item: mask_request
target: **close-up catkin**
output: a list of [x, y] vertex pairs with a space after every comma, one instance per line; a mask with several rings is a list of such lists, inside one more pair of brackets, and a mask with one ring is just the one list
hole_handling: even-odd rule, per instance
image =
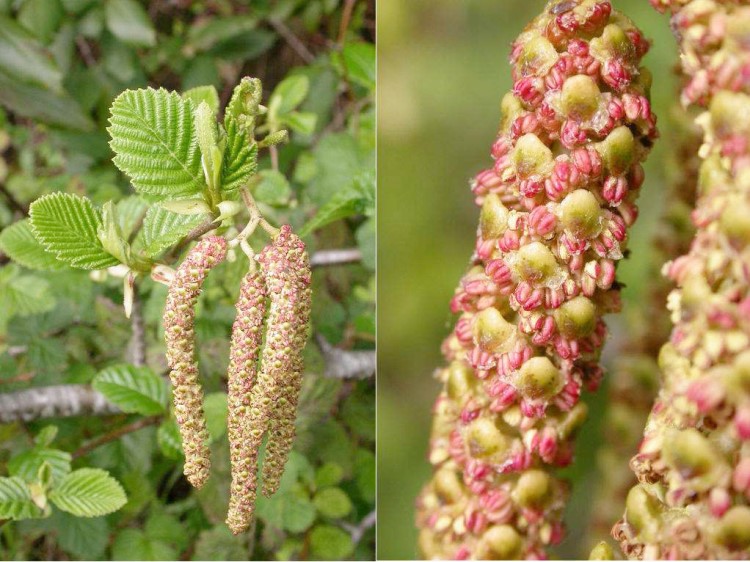
[[[244, 414], [240, 429], [230, 445], [233, 450], [240, 450], [244, 465], [249, 470], [256, 470], [263, 436], [269, 428], [273, 427], [271, 420], [286, 420], [291, 415], [292, 426], [299, 384], [291, 382], [293, 396], [289, 396], [287, 381], [301, 376], [300, 354], [305, 344], [300, 335], [303, 331], [306, 335], [309, 315], [309, 262], [303, 244], [288, 225], [283, 225], [272, 243], [265, 247], [257, 258], [266, 286], [269, 301], [265, 337], [258, 376], [250, 391], [249, 406]], [[237, 515], [227, 521], [235, 534], [243, 531], [252, 521], [257, 490], [255, 475], [246, 477], [246, 485], [232, 498], [232, 505], [238, 510]], [[286, 459], [279, 456], [285, 450], [269, 448], [264, 461], [271, 467], [263, 470], [264, 477], [274, 481], [281, 477]], [[285, 429], [283, 436], [294, 437]]]
[[200, 241], [189, 253], [177, 270], [170, 284], [163, 317], [168, 362], [173, 395], [175, 416], [178, 424], [185, 456], [184, 473], [190, 483], [197, 488], [202, 487], [208, 478], [210, 467], [209, 449], [207, 445], [208, 435], [203, 404], [203, 391], [199, 379], [199, 373], [195, 347], [195, 308], [203, 283], [211, 269], [224, 259], [227, 249], [227, 241], [221, 236], [210, 236]]
[[750, 250], [750, 54], [746, 31], [750, 28], [750, 6], [731, 0], [653, 0], [656, 8], [671, 11], [671, 23], [680, 44], [682, 67], [688, 81], [681, 98], [685, 104], [697, 104], [706, 110], [697, 120], [703, 129], [703, 144], [699, 152], [702, 161], [698, 177], [697, 204], [691, 216], [697, 231], [687, 254], [667, 263], [665, 271], [676, 286], [668, 298], [674, 324], [670, 338], [658, 355], [663, 383], [646, 425], [641, 446], [630, 464], [639, 482], [628, 494], [625, 513], [612, 532], [627, 557], [633, 559], [745, 559], [750, 547]]
[[649, 100], [650, 74], [639, 65], [649, 46], [640, 31], [605, 0], [556, 0], [521, 34], [511, 48], [514, 89], [503, 98], [501, 130], [492, 150], [495, 166], [478, 174], [471, 187], [481, 212], [473, 265], [462, 279], [450, 307], [460, 317], [442, 349], [448, 366], [436, 373], [445, 386], [436, 403], [429, 457], [435, 473], [418, 500], [419, 547], [426, 558], [535, 558], [548, 556], [547, 548], [563, 539], [562, 517], [568, 486], [554, 472], [572, 461], [575, 432], [586, 417], [586, 407], [579, 400], [582, 389], [596, 389], [602, 377], [599, 355], [607, 333], [602, 315], [619, 310], [619, 287], [615, 280], [616, 263], [623, 258], [628, 229], [638, 216], [635, 200], [644, 178], [642, 164], [657, 134]]
[[255, 489], [257, 466], [245, 444], [244, 436], [251, 430], [246, 423], [249, 419], [250, 399], [251, 391], [257, 375], [258, 361], [262, 344], [267, 292], [264, 278], [258, 270], [247, 273], [241, 282], [240, 293], [236, 306], [236, 317], [232, 330], [229, 365], [227, 374], [228, 386], [228, 433], [230, 449], [232, 479], [229, 508], [226, 523], [233, 532], [238, 533], [248, 528], [251, 521], [252, 506], [247, 504], [248, 490]]

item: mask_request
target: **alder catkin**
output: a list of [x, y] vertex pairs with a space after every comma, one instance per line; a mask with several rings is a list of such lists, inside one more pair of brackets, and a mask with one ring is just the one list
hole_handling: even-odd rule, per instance
[[615, 279], [616, 263], [624, 257], [628, 231], [638, 215], [635, 200], [644, 179], [642, 164], [656, 136], [655, 119], [649, 103], [650, 74], [639, 65], [649, 46], [640, 31], [606, 0], [553, 0], [511, 46], [514, 86], [502, 101], [503, 116], [500, 133], [492, 148], [494, 166], [478, 175], [471, 186], [481, 213], [472, 267], [462, 280], [450, 306], [460, 316], [442, 351], [449, 365], [436, 374], [445, 386], [436, 403], [429, 457], [435, 473], [418, 500], [419, 547], [425, 558], [470, 559], [546, 558], [548, 546], [558, 544], [564, 536], [562, 520], [568, 487], [555, 470], [572, 462], [575, 433], [586, 417], [586, 405], [579, 400], [583, 389], [596, 389], [603, 374], [598, 358], [607, 335], [603, 315], [619, 309], [619, 286]]
[[223, 237], [211, 236], [199, 242], [189, 253], [176, 272], [169, 288], [163, 319], [170, 377], [172, 385], [175, 415], [179, 427], [185, 458], [184, 473], [190, 483], [197, 488], [201, 488], [209, 476], [210, 464], [208, 444], [208, 434], [203, 406], [203, 395], [195, 350], [195, 333], [194, 329], [195, 307], [204, 281], [210, 270], [224, 259], [227, 249], [227, 242]]
[[[256, 467], [263, 436], [271, 426], [271, 419], [278, 420], [288, 418], [291, 401], [287, 394], [287, 379], [295, 376], [295, 370], [299, 365], [299, 334], [302, 330], [301, 319], [307, 327], [307, 316], [302, 302], [308, 299], [309, 276], [304, 275], [305, 268], [309, 268], [303, 244], [288, 225], [283, 225], [273, 243], [262, 250], [258, 258], [265, 281], [269, 300], [265, 341], [261, 355], [261, 365], [256, 382], [252, 386], [240, 444], [231, 443], [232, 448], [239, 446], [243, 448], [243, 458], [247, 467]], [[241, 498], [235, 498], [236, 504], [243, 507], [242, 519], [232, 523], [234, 534], [241, 532], [252, 520], [257, 492], [257, 484], [254, 477], [249, 477]], [[274, 479], [279, 477], [284, 467], [276, 453], [266, 456], [266, 461], [273, 467], [264, 472]]]
[[303, 242], [291, 232], [287, 244], [287, 256], [296, 286], [294, 309], [294, 321], [291, 332], [290, 346], [292, 357], [292, 370], [279, 381], [279, 396], [274, 413], [270, 420], [269, 432], [263, 469], [263, 493], [268, 497], [274, 494], [278, 489], [281, 477], [295, 438], [295, 423], [297, 406], [302, 382], [304, 365], [302, 354], [307, 341], [311, 302], [311, 272], [309, 258]]
[[228, 372], [228, 433], [230, 448], [232, 481], [229, 508], [226, 522], [231, 531], [236, 534], [248, 528], [252, 519], [253, 506], [248, 504], [249, 490], [256, 489], [257, 458], [253, 456], [247, 442], [251, 391], [256, 379], [259, 355], [263, 339], [263, 326], [266, 309], [266, 301], [267, 293], [264, 278], [258, 270], [249, 273], [243, 278], [236, 307], [237, 314], [233, 325]]

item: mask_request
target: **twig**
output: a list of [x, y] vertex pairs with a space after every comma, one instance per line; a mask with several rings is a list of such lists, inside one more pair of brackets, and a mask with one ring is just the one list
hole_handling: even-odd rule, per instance
[[311, 267], [322, 267], [339, 265], [358, 262], [363, 258], [360, 250], [356, 248], [343, 249], [321, 250], [316, 252], [311, 256], [310, 261]]
[[84, 61], [87, 67], [92, 67], [96, 65], [96, 60], [94, 56], [90, 46], [87, 42], [81, 35], [76, 37], [75, 41], [82, 58]]
[[93, 390], [90, 386], [77, 384], [59, 385], [35, 388], [14, 392], [0, 394], [0, 423], [8, 423], [18, 421], [31, 421], [44, 418], [69, 417], [87, 415], [107, 415], [121, 412], [118, 408], [111, 403], [101, 394]]
[[132, 332], [130, 341], [128, 347], [128, 358], [129, 362], [136, 366], [141, 367], [145, 365], [146, 352], [145, 329], [144, 321], [142, 311], [142, 303], [136, 286], [134, 289], [133, 296], [132, 310], [130, 319]]
[[215, 222], [213, 216], [211, 218], [192, 229], [166, 256], [165, 261], [172, 261], [177, 258], [184, 248], [190, 243], [201, 236], [219, 227], [219, 225]]
[[289, 45], [305, 63], [309, 64], [315, 61], [315, 57], [308, 49], [302, 41], [281, 21], [276, 18], [269, 18], [268, 22], [274, 29]]
[[346, 0], [342, 13], [342, 18], [340, 23], [339, 32], [337, 43], [342, 47], [345, 40], [347, 31], [350, 23], [353, 10], [356, 0]]
[[373, 510], [363, 518], [358, 525], [354, 525], [344, 522], [340, 524], [349, 533], [352, 541], [355, 545], [359, 543], [367, 530], [375, 525], [377, 518], [377, 510]]
[[152, 416], [150, 417], [142, 418], [136, 421], [118, 428], [102, 435], [83, 445], [72, 453], [72, 458], [76, 459], [87, 454], [100, 446], [115, 440], [123, 436], [149, 426], [157, 424], [161, 420], [161, 416]]
[[316, 340], [326, 363], [324, 372], [325, 376], [332, 378], [347, 379], [363, 379], [368, 378], [374, 375], [376, 370], [376, 351], [352, 351], [342, 350], [333, 346], [321, 335], [317, 333]]

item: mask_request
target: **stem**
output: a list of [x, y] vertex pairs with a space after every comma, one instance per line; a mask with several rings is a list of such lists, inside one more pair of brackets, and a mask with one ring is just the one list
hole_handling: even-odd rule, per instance
[[123, 436], [149, 426], [155, 425], [161, 420], [161, 416], [151, 416], [153, 417], [142, 418], [132, 423], [120, 427], [102, 435], [77, 449], [72, 455], [73, 460], [79, 458], [87, 454], [100, 446], [115, 440]]

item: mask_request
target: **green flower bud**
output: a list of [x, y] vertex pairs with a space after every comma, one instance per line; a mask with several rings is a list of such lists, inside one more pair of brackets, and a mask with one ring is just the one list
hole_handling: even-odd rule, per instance
[[474, 375], [470, 367], [465, 363], [461, 361], [453, 361], [448, 368], [447, 382], [446, 386], [449, 397], [454, 400], [458, 400], [467, 396], [471, 391], [474, 385]]
[[507, 441], [504, 435], [490, 419], [486, 418], [479, 418], [472, 423], [467, 430], [467, 440], [472, 457], [486, 459], [498, 455], [502, 455], [507, 448]]
[[624, 30], [619, 25], [612, 23], [605, 27], [600, 37], [591, 40], [591, 52], [598, 58], [604, 58], [608, 59], [612, 58], [627, 59], [633, 58], [635, 54], [634, 47]]
[[635, 140], [633, 134], [628, 127], [622, 126], [613, 130], [597, 147], [602, 157], [607, 170], [613, 175], [617, 176], [622, 175], [629, 171], [636, 157], [636, 149]]
[[740, 550], [750, 548], [750, 507], [742, 505], [733, 507], [726, 512], [719, 523], [716, 530], [714, 539], [718, 543], [731, 550]]
[[551, 477], [545, 471], [537, 469], [531, 469], [524, 472], [520, 477], [512, 493], [513, 500], [520, 506], [525, 507], [539, 506], [544, 504], [550, 496], [552, 488]]
[[548, 247], [541, 242], [532, 242], [532, 243], [524, 245], [518, 250], [515, 266], [517, 273], [522, 279], [532, 283], [543, 284], [553, 278], [560, 272], [560, 268], [554, 255]]
[[551, 149], [544, 144], [537, 135], [530, 133], [524, 135], [518, 139], [512, 156], [512, 160], [519, 178], [527, 178], [534, 175], [543, 175], [549, 172], [554, 163], [554, 157]]
[[577, 238], [589, 238], [598, 234], [601, 229], [601, 207], [595, 196], [591, 191], [583, 189], [578, 189], [567, 195], [562, 202], [560, 206], [560, 218], [564, 228], [570, 232]]
[[750, 97], [745, 94], [722, 90], [716, 94], [711, 103], [709, 108], [711, 119], [711, 123], [714, 129], [719, 135], [723, 136], [740, 133], [747, 133], [750, 129]]
[[615, 558], [614, 552], [611, 546], [605, 541], [601, 541], [592, 549], [589, 556], [589, 560], [614, 560]]
[[576, 75], [567, 79], [563, 84], [561, 101], [563, 113], [567, 116], [579, 120], [587, 120], [591, 118], [597, 110], [600, 103], [601, 93], [595, 81], [589, 75]]
[[562, 304], [554, 313], [556, 324], [561, 333], [567, 337], [578, 338], [586, 337], [592, 333], [596, 327], [597, 315], [596, 306], [590, 298], [580, 295]]
[[549, 358], [545, 356], [533, 357], [526, 361], [521, 367], [517, 381], [519, 390], [525, 397], [532, 399], [547, 399], [553, 397], [561, 390], [564, 383], [562, 374]]
[[436, 472], [433, 480], [436, 492], [443, 502], [448, 503], [456, 503], [464, 494], [464, 487], [460, 479], [455, 471], [444, 467]]
[[737, 197], [728, 198], [727, 204], [720, 217], [719, 222], [722, 231], [731, 239], [742, 244], [747, 244], [750, 240], [750, 204], [744, 199]]
[[519, 116], [525, 111], [521, 102], [512, 92], [508, 92], [504, 96], [501, 102], [501, 117], [500, 128], [503, 132], [509, 130], [515, 120]]
[[507, 349], [512, 343], [512, 338], [514, 331], [513, 325], [508, 322], [496, 308], [491, 307], [481, 311], [475, 317], [473, 326], [475, 343], [483, 350], [492, 353], [498, 353]]
[[628, 524], [639, 534], [644, 536], [644, 538], [651, 537], [658, 527], [659, 517], [663, 509], [663, 504], [647, 492], [641, 485], [637, 485], [630, 490], [627, 496], [625, 518]]
[[712, 443], [697, 430], [692, 427], [684, 430], [671, 432], [664, 440], [663, 456], [667, 464], [675, 470], [684, 478], [690, 478], [692, 486], [698, 491], [705, 491], [714, 486], [725, 465], [720, 453]]
[[480, 215], [480, 229], [481, 235], [484, 240], [500, 238], [507, 229], [507, 224], [509, 212], [496, 194], [492, 193], [485, 198]]
[[542, 76], [546, 74], [558, 60], [559, 56], [555, 48], [550, 41], [540, 35], [536, 35], [525, 44], [517, 63], [517, 69], [518, 67], [522, 76], [533, 74], [538, 76]]
[[492, 527], [485, 532], [482, 539], [483, 546], [480, 558], [488, 560], [516, 560], [522, 557], [523, 542], [517, 531], [509, 525], [498, 525]]

